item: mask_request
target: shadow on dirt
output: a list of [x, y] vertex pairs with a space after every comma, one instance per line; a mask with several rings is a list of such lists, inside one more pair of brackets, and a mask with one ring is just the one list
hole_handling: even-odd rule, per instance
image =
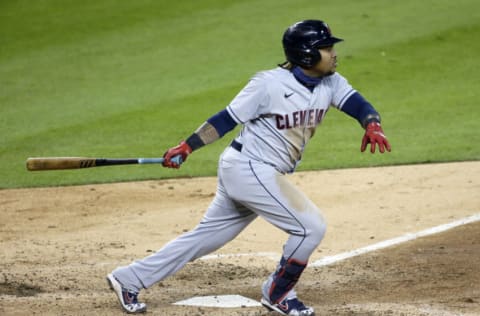
[[19, 297], [25, 297], [34, 296], [37, 294], [44, 292], [40, 287], [23, 283], [18, 284], [14, 283], [4, 282], [6, 283], [0, 283], [0, 295], [11, 295]]

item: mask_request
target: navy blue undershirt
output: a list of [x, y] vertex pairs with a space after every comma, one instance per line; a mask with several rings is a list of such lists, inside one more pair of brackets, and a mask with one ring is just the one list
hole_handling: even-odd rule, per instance
[[350, 96], [346, 101], [340, 110], [354, 118], [363, 126], [370, 122], [370, 119], [367, 123], [367, 118], [371, 117], [371, 120], [379, 122], [379, 114], [369, 102], [365, 100], [361, 94], [356, 92]]
[[300, 67], [293, 67], [292, 72], [294, 76], [297, 80], [298, 81], [312, 92], [313, 92], [314, 88], [321, 82], [322, 78], [323, 77], [311, 77], [307, 75], [302, 71]]

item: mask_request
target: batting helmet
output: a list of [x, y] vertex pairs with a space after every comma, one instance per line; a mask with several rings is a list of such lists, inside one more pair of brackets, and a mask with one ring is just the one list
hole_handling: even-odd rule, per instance
[[312, 67], [321, 60], [321, 55], [318, 51], [319, 48], [331, 46], [343, 40], [332, 36], [330, 28], [325, 22], [318, 20], [306, 20], [295, 23], [284, 32], [282, 43], [287, 60], [293, 64], [308, 68]]

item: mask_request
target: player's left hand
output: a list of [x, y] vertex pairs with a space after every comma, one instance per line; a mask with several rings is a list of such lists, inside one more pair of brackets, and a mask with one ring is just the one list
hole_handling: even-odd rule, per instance
[[164, 160], [163, 165], [165, 167], [172, 168], [176, 168], [176, 169], [180, 168], [180, 164], [175, 162], [172, 158], [177, 156], [181, 156], [181, 162], [185, 162], [189, 154], [191, 154], [192, 150], [190, 146], [184, 141], [183, 140], [180, 144], [167, 150], [163, 156]]
[[367, 144], [371, 143], [371, 153], [375, 153], [376, 146], [378, 143], [379, 150], [381, 153], [385, 153], [385, 149], [390, 152], [391, 151], [391, 147], [381, 127], [380, 123], [376, 122], [372, 122], [367, 125], [366, 129], [365, 134], [362, 139], [361, 152], [363, 152], [367, 149]]

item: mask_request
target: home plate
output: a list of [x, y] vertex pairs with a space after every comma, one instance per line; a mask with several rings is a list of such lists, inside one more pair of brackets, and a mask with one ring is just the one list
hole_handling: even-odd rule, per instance
[[242, 307], [257, 307], [262, 305], [259, 302], [239, 295], [219, 295], [217, 296], [207, 296], [195, 297], [174, 303], [172, 304], [176, 305], [199, 306], [208, 307], [231, 308]]

